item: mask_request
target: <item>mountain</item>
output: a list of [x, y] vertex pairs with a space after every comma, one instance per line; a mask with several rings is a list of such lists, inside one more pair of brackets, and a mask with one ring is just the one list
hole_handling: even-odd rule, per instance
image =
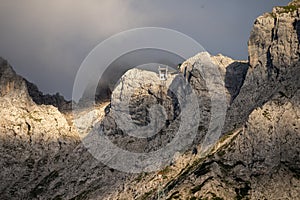
[[[299, 162], [300, 143], [299, 118], [300, 105], [299, 98], [300, 58], [299, 38], [300, 40], [299, 1], [294, 1], [287, 6], [274, 8], [273, 11], [257, 18], [249, 39], [249, 56], [248, 67], [243, 63], [219, 56], [211, 59], [225, 70], [224, 80], [229, 94], [231, 94], [231, 100], [228, 108], [225, 125], [223, 131], [224, 135], [206, 157], [194, 157], [190, 151], [182, 155], [177, 161], [175, 165], [167, 167], [158, 173], [144, 174], [126, 183], [126, 187], [121, 189], [113, 195], [109, 196], [108, 199], [236, 199], [298, 199], [300, 192], [300, 184], [299, 177], [300, 173]], [[182, 70], [188, 65], [190, 71], [200, 68], [203, 58], [199, 55], [186, 61], [183, 65]], [[204, 88], [199, 86], [199, 77], [193, 77], [190, 82], [195, 90]], [[163, 175], [162, 180], [158, 175]]]
[[[0, 59], [0, 112], [1, 116], [0, 125], [0, 151], [1, 159], [0, 166], [1, 170], [0, 177], [1, 181], [0, 188], [0, 199], [81, 199], [85, 197], [92, 188], [98, 188], [96, 196], [102, 195], [120, 181], [124, 180], [124, 175], [109, 168], [100, 163], [90, 154], [81, 142], [78, 132], [73, 124], [73, 118], [68, 109], [64, 110], [69, 103], [63, 99], [58, 95], [43, 95], [34, 85], [15, 73], [15, 72], [5, 59]], [[88, 123], [90, 110], [85, 110], [80, 113], [81, 118], [84, 122], [83, 127]], [[63, 113], [59, 112], [59, 108], [63, 108]], [[103, 113], [103, 109], [100, 108], [98, 112]]]
[[[291, 2], [288, 6], [274, 8], [272, 12], [264, 14], [255, 20], [248, 44], [249, 61], [237, 61], [222, 55], [211, 56], [207, 53], [199, 53], [182, 64], [178, 73], [170, 75], [166, 82], [162, 83], [155, 72], [137, 69], [128, 70], [121, 78], [111, 95], [111, 102], [104, 102], [93, 107], [82, 107], [71, 112], [71, 102], [66, 101], [58, 94], [52, 96], [41, 93], [36, 86], [15, 73], [6, 60], [0, 58], [0, 136], [1, 172], [0, 199], [165, 199], [298, 199], [300, 192], [300, 89], [300, 0]], [[148, 153], [158, 150], [176, 138], [176, 133], [188, 133], [196, 129], [195, 139], [184, 148], [170, 154], [161, 154], [168, 162], [158, 163], [163, 159], [158, 159], [152, 162], [153, 167], [164, 166], [159, 172], [124, 173], [120, 170], [129, 168], [134, 172], [138, 172], [139, 168], [130, 168], [131, 164], [141, 164], [114, 155], [104, 164], [95, 158], [98, 149], [94, 139], [103, 133], [116, 146], [134, 153]], [[220, 120], [224, 119], [224, 126], [212, 125], [217, 129], [211, 129], [209, 123], [212, 117]], [[220, 137], [207, 139], [206, 134], [210, 131], [220, 130]], [[207, 66], [213, 66], [219, 70], [202, 73]], [[195, 98], [200, 102], [198, 112], [193, 105]], [[154, 116], [159, 116], [166, 121], [152, 121]], [[153, 129], [159, 127], [155, 136], [146, 127]], [[214, 103], [225, 105], [214, 111]], [[206, 82], [205, 73], [212, 78], [213, 82]], [[127, 164], [117, 165], [117, 170], [113, 168], [120, 160]], [[181, 140], [178, 145], [185, 144], [186, 140]], [[188, 122], [182, 130], [181, 123]], [[191, 88], [187, 87], [186, 81]], [[195, 126], [196, 121], [200, 122]]]

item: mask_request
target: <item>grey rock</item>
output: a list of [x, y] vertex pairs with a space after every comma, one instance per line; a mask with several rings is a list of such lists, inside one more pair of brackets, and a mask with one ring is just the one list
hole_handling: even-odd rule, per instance
[[[56, 109], [64, 110], [69, 105], [60, 95], [50, 96], [41, 94], [36, 87], [17, 75], [5, 60], [0, 59], [0, 158], [0, 199], [157, 199], [160, 194], [165, 198], [189, 199], [193, 198], [254, 199], [299, 199], [300, 149], [300, 103], [299, 40], [300, 36], [299, 13], [299, 1], [295, 1], [287, 7], [278, 7], [258, 18], [255, 23], [249, 41], [249, 61], [236, 61], [221, 55], [211, 57], [203, 52], [181, 64], [181, 72], [197, 96], [199, 103], [199, 113], [192, 118], [199, 120], [198, 133], [193, 145], [199, 150], [196, 156], [190, 151], [175, 152], [171, 165], [156, 173], [127, 174], [110, 168], [96, 160], [82, 141], [82, 136], [103, 133], [116, 145], [126, 150], [138, 153], [158, 150], [174, 138], [181, 120], [180, 113], [184, 111], [178, 104], [178, 97], [168, 89], [179, 75], [171, 75], [163, 88], [155, 73], [133, 69], [123, 75], [112, 95], [110, 112], [105, 115], [104, 110], [107, 105], [79, 110], [72, 118]], [[153, 128], [163, 126], [157, 134], [149, 138], [138, 138], [128, 135], [121, 127], [130, 130], [148, 125]], [[206, 137], [210, 129], [208, 123], [212, 117], [219, 119], [225, 119], [225, 123], [211, 125], [223, 135], [214, 146], [212, 142], [216, 137]], [[131, 118], [134, 126], [118, 123], [115, 114], [119, 111], [125, 111], [124, 122]], [[213, 116], [215, 107], [211, 106], [214, 101], [218, 108], [227, 110], [226, 116], [221, 112], [219, 116]], [[151, 122], [151, 112], [160, 115], [164, 121], [157, 121], [156, 127]], [[183, 84], [174, 84], [175, 91], [182, 95], [187, 91]], [[210, 148], [207, 156], [201, 154], [205, 140]], [[216, 67], [219, 71], [204, 70], [209, 65]]]
[[[299, 118], [300, 80], [299, 40], [300, 36], [299, 27], [299, 1], [294, 1], [287, 6], [274, 8], [272, 13], [267, 13], [257, 19], [254, 25], [249, 41], [249, 68], [247, 62], [236, 61], [230, 69], [230, 59], [220, 57], [212, 58], [219, 68], [224, 77], [229, 105], [223, 130], [224, 135], [206, 157], [195, 158], [188, 152], [178, 157], [175, 166], [171, 166], [158, 173], [144, 176], [139, 179], [133, 179], [129, 182], [125, 191], [118, 190], [115, 194], [111, 195], [109, 199], [135, 198], [148, 199], [166, 198], [189, 199], [205, 198], [212, 199], [220, 198], [227, 199], [299, 199], [300, 188], [299, 175], [299, 149], [300, 143]], [[203, 98], [203, 101], [209, 101], [209, 97], [201, 95], [207, 94], [204, 78], [198, 76], [191, 82], [199, 93], [199, 98]], [[201, 57], [195, 56], [182, 66], [184, 73], [193, 71], [196, 62], [201, 62]], [[206, 116], [212, 112], [208, 106]], [[163, 174], [164, 178], [159, 180], [159, 174]], [[229, 80], [226, 81], [226, 74], [227, 70]], [[219, 60], [224, 60], [224, 64], [220, 64]]]

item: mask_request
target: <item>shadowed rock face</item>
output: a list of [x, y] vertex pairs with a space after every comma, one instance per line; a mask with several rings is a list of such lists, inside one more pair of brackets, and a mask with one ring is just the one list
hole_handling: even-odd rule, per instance
[[40, 105], [44, 104], [45, 105], [52, 105], [56, 107], [62, 112], [66, 112], [71, 111], [71, 101], [66, 101], [63, 96], [62, 96], [58, 93], [57, 93], [54, 95], [44, 94], [40, 91], [39, 91], [37, 86], [30, 82], [26, 80], [25, 80], [29, 95], [36, 104]]
[[237, 97], [244, 82], [249, 66], [248, 61], [237, 61], [225, 56], [224, 56], [220, 54], [212, 57], [212, 61], [218, 66], [224, 80], [225, 86], [227, 90], [229, 97], [230, 105], [236, 97]]

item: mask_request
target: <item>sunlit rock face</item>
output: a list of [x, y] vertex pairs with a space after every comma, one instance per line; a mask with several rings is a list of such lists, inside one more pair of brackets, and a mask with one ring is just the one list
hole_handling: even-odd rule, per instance
[[[288, 90], [289, 87], [297, 87], [300, 71], [299, 67], [300, 59], [300, 49], [299, 44], [300, 36], [299, 7], [299, 1], [296, 1], [284, 7], [275, 7], [271, 13], [266, 13], [256, 19], [248, 41], [249, 63], [250, 66], [243, 85], [241, 88], [238, 96], [229, 109], [226, 123], [228, 127], [227, 131], [242, 124], [246, 120], [248, 116], [256, 107], [261, 106], [269, 100], [275, 94], [283, 90]], [[240, 112], [241, 108], [244, 112]]]

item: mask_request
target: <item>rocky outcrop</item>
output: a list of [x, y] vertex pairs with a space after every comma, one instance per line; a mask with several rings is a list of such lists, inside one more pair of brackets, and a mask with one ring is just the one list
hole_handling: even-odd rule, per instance
[[71, 111], [71, 102], [65, 100], [63, 96], [58, 93], [54, 95], [50, 95], [48, 94], [44, 95], [41, 91], [38, 90], [37, 86], [18, 75], [16, 73], [6, 60], [0, 58], [0, 96], [9, 96], [22, 99], [25, 101], [30, 102], [33, 100], [36, 104], [40, 105], [44, 104], [45, 105], [52, 105], [56, 107], [61, 111]]
[[[234, 67], [230, 68], [229, 59], [219, 56], [211, 58], [218, 66], [223, 76], [228, 71], [229, 81], [226, 87], [229, 105], [223, 130], [224, 135], [206, 157], [196, 158], [189, 153], [179, 157], [175, 165], [167, 167], [158, 173], [145, 175], [132, 179], [123, 192], [121, 190], [107, 198], [112, 199], [132, 198], [139, 199], [156, 199], [160, 198], [169, 199], [283, 199], [297, 199], [300, 191], [299, 180], [300, 173], [299, 169], [300, 123], [299, 81], [300, 77], [299, 42], [300, 35], [299, 30], [299, 1], [295, 1], [287, 6], [274, 8], [272, 13], [267, 13], [256, 20], [249, 41], [249, 63], [241, 62], [232, 62]], [[201, 57], [197, 56], [187, 61], [183, 69], [193, 72], [194, 67], [201, 62]], [[195, 84], [195, 80], [190, 82], [198, 88], [205, 94], [205, 83]], [[197, 77], [196, 81], [200, 82], [202, 78]], [[219, 60], [223, 60], [224, 64], [220, 64]], [[210, 107], [207, 112], [209, 116]], [[224, 79], [226, 84], [226, 75]]]
[[26, 86], [24, 79], [15, 73], [15, 72], [5, 59], [0, 58], [0, 93], [1, 97], [9, 97], [13, 98], [18, 99], [21, 101], [26, 101], [30, 102], [30, 100]]
[[[28, 86], [25, 79], [16, 74], [10, 65], [5, 61], [1, 59], [0, 72], [0, 117], [0, 155], [1, 159], [0, 166], [1, 171], [0, 176], [1, 181], [0, 186], [0, 199], [83, 199], [94, 195], [94, 198], [106, 194], [112, 187], [120, 185], [125, 178], [125, 174], [116, 171], [100, 163], [91, 155], [80, 141], [80, 138], [76, 129], [71, 121], [55, 107], [51, 105], [38, 105], [31, 98], [28, 91]], [[91, 126], [92, 120], [89, 125], [86, 125], [89, 111], [82, 111], [79, 115], [84, 119], [82, 127]], [[103, 113], [103, 109], [98, 111]]]
[[287, 6], [274, 8], [271, 13], [267, 13], [257, 18], [250, 36], [248, 49], [249, 53], [249, 61], [250, 67], [238, 96], [233, 102], [228, 111], [225, 132], [236, 127], [238, 127], [244, 123], [251, 112], [257, 107], [261, 106], [269, 100], [274, 95], [279, 92], [283, 92], [291, 84], [296, 84], [300, 71], [299, 66], [300, 60], [299, 33], [299, 6], [294, 6], [300, 1], [296, 1]]
[[237, 97], [244, 82], [249, 66], [248, 61], [242, 61], [234, 60], [228, 57], [218, 54], [217, 56], [213, 56], [211, 57], [212, 61], [219, 69], [223, 78], [224, 82], [227, 92], [229, 100], [230, 105], [236, 97]]
[[[178, 158], [186, 164], [179, 163], [164, 169], [159, 173], [148, 175], [143, 175], [138, 179], [133, 179], [132, 184], [128, 184], [124, 192], [120, 191], [110, 199], [126, 198], [147, 199], [157, 199], [158, 197], [166, 199], [204, 199], [202, 198], [214, 199], [297, 199], [300, 191], [299, 168], [299, 146], [300, 142], [299, 121], [299, 88], [296, 93], [289, 98], [283, 96], [279, 94], [261, 108], [258, 108], [253, 111], [244, 127], [233, 131], [224, 136], [214, 150], [206, 158], [195, 158], [190, 153], [185, 156]], [[158, 174], [162, 174], [164, 178], [160, 179]], [[187, 160], [185, 157], [191, 157]]]
[[[92, 131], [90, 137], [97, 139], [99, 133], [107, 136], [110, 140], [117, 148], [136, 153], [147, 153], [157, 151], [161, 149], [174, 139], [178, 131], [183, 132], [191, 131], [190, 124], [193, 124], [195, 118], [193, 114], [195, 107], [191, 106], [191, 102], [187, 102], [192, 95], [188, 91], [184, 89], [185, 85], [184, 76], [177, 74], [170, 75], [166, 81], [161, 81], [157, 73], [149, 71], [137, 69], [133, 69], [128, 71], [123, 75], [112, 94], [110, 110], [100, 123], [100, 127], [95, 126], [95, 130]], [[164, 160], [165, 163], [161, 163], [161, 165], [169, 164], [174, 153], [171, 149], [166, 160], [158, 158], [158, 161]], [[186, 125], [182, 121], [180, 114], [189, 112], [191, 115], [185, 115], [184, 121], [189, 123], [184, 131], [180, 130]], [[186, 149], [180, 149], [180, 145], [176, 145], [175, 151], [183, 151]], [[184, 144], [186, 142], [181, 140], [177, 142]], [[190, 143], [187, 147], [191, 147], [193, 139]], [[162, 154], [170, 151], [165, 150]], [[126, 157], [116, 160], [126, 159]], [[198, 128], [195, 125], [194, 129]], [[93, 146], [88, 149], [93, 149]]]
[[258, 17], [254, 23], [254, 26], [250, 36], [249, 44], [249, 61], [252, 68], [256, 68], [256, 67], [264, 69], [262, 72], [262, 78], [278, 78], [280, 74], [285, 72], [286, 67], [290, 68], [294, 65], [299, 62], [299, 33], [300, 29], [299, 14], [299, 1], [295, 1], [287, 6], [281, 7], [275, 7], [271, 13], [267, 13], [262, 16]]
[[[0, 71], [0, 91], [1, 95], [0, 102], [0, 113], [1, 117], [0, 124], [0, 135], [1, 139], [0, 146], [0, 152], [2, 160], [0, 164], [2, 170], [0, 175], [2, 182], [0, 186], [1, 194], [1, 199], [21, 198], [25, 198], [33, 187], [36, 187], [37, 182], [41, 181], [43, 177], [49, 175], [54, 168], [47, 164], [54, 161], [51, 159], [57, 159], [59, 154], [64, 152], [68, 152], [70, 147], [78, 143], [78, 136], [72, 131], [70, 126], [63, 115], [60, 113], [56, 107], [43, 105], [37, 106], [31, 98], [28, 92], [28, 88], [25, 79], [16, 74], [7, 61], [1, 60]], [[33, 180], [37, 180], [32, 185], [28, 182]]]
[[44, 94], [40, 91], [36, 85], [26, 80], [25, 80], [28, 92], [30, 96], [35, 103], [39, 105], [52, 105], [56, 107], [62, 112], [70, 112], [72, 108], [72, 102], [70, 101], [65, 100], [63, 96], [58, 93], [57, 93], [53, 95], [48, 94]]
[[[274, 8], [272, 13], [267, 13], [257, 19], [249, 40], [249, 61], [236, 61], [221, 55], [211, 57], [206, 53], [201, 53], [181, 64], [181, 74], [171, 75], [166, 82], [160, 82], [156, 73], [135, 69], [127, 71], [122, 77], [113, 92], [111, 101], [98, 107], [79, 108], [74, 114], [74, 121], [68, 120], [54, 105], [63, 111], [68, 104], [60, 95], [52, 96], [43, 95], [35, 86], [16, 74], [6, 61], [0, 59], [0, 138], [1, 170], [0, 199], [156, 199], [160, 198], [173, 199], [297, 199], [300, 192], [300, 162], [299, 158], [300, 148], [300, 118], [299, 25], [299, 1], [295, 1], [288, 6]], [[179, 129], [186, 102], [179, 106], [179, 99], [185, 88], [184, 81], [180, 77], [187, 81], [197, 96], [200, 111], [187, 120], [199, 119], [197, 135], [193, 145], [200, 152], [195, 156], [195, 151], [179, 152], [175, 153], [170, 166], [167, 166], [157, 173], [127, 174], [111, 168], [99, 162], [81, 139], [102, 134], [118, 147], [136, 153], [148, 153], [162, 148], [174, 138]], [[225, 124], [212, 124], [212, 133], [220, 131], [221, 137], [216, 144], [209, 142], [219, 138], [205, 137], [210, 128], [208, 124], [211, 118], [225, 120]], [[129, 135], [142, 127], [150, 127], [156, 134], [150, 137], [147, 130], [140, 131], [143, 135]], [[202, 155], [203, 145], [207, 139], [209, 148], [207, 154]], [[220, 112], [212, 105], [221, 105], [218, 109], [225, 108], [226, 113]], [[153, 114], [165, 120], [153, 121]], [[218, 71], [210, 71], [209, 67], [215, 67]], [[197, 108], [186, 110], [190, 113]]]

